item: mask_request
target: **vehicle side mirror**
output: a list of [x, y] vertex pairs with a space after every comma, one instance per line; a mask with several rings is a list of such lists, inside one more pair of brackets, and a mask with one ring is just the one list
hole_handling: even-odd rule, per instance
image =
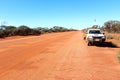
[[104, 32], [103, 34], [105, 34]]

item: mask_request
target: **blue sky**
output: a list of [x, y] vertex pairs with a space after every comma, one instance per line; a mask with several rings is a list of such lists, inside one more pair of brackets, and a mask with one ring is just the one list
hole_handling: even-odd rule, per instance
[[[101, 25], [101, 26], [103, 25], [105, 21], [112, 20], [120, 20], [120, 0], [0, 0], [0, 21], [1, 23], [6, 22], [7, 25], [13, 25], [15, 26], [26, 25], [33, 28], [34, 27], [46, 27], [61, 26], [69, 28], [81, 29], [89, 27], [95, 24]], [[96, 22], [94, 21], [96, 18]]]

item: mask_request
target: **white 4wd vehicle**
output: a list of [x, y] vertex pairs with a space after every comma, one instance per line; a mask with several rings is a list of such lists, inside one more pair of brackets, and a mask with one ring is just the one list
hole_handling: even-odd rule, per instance
[[100, 29], [88, 29], [88, 30], [85, 37], [84, 38], [87, 42], [87, 44], [88, 46], [96, 44], [101, 44], [105, 42], [106, 38], [104, 34], [104, 33], [101, 32]]

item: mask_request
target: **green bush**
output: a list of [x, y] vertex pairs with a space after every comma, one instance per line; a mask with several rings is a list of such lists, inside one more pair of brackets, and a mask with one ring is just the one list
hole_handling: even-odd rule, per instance
[[12, 26], [4, 26], [4, 28], [0, 28], [0, 38], [2, 38], [12, 36], [18, 35], [23, 36], [34, 35], [38, 35], [46, 33], [56, 32], [60, 32], [71, 31], [76, 31], [74, 29], [70, 29], [62, 27], [56, 26], [55, 26], [51, 28], [44, 27], [46, 28], [39, 27], [34, 29], [28, 27], [28, 26], [23, 25], [18, 27]]
[[6, 36], [12, 36], [16, 35], [16, 30], [18, 29], [14, 26], [6, 26], [5, 32], [6, 34]]
[[30, 35], [31, 31], [32, 30], [28, 27], [23, 25], [19, 27], [18, 26], [17, 33], [16, 31], [17, 35], [25, 36]]
[[31, 29], [31, 31], [30, 35], [40, 35], [41, 33], [39, 30], [35, 29]]
[[5, 37], [5, 33], [4, 30], [0, 30], [0, 38], [4, 38]]

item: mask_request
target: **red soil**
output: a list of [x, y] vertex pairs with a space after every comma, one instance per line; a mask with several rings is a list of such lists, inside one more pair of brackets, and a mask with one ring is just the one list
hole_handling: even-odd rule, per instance
[[57, 33], [47, 34], [39, 36], [33, 36], [15, 39], [9, 40], [4, 40], [0, 41], [0, 80], [120, 80], [120, 65], [117, 60], [116, 56], [117, 52], [120, 48], [105, 47], [89, 46], [88, 47], [86, 43], [83, 39], [84, 35], [81, 31], [77, 31], [75, 32], [71, 32]]

